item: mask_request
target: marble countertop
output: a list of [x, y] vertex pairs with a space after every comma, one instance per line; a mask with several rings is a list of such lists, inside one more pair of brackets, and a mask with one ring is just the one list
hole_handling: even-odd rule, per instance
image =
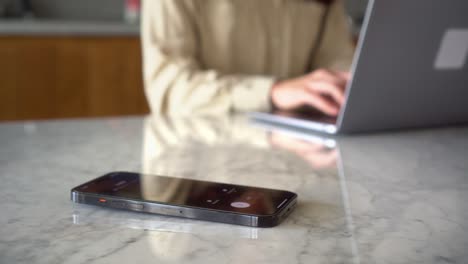
[[[325, 139], [317, 135], [308, 135], [268, 129], [251, 123], [241, 115], [208, 119], [160, 119], [145, 117], [0, 123], [0, 263], [283, 263], [468, 263], [468, 257], [468, 128], [450, 128], [340, 137]], [[298, 193], [298, 207], [280, 226], [272, 228], [254, 228], [121, 211], [74, 204], [70, 201], [70, 188], [113, 170], [124, 170], [290, 190]]]
[[127, 24], [122, 21], [81, 21], [61, 20], [39, 19], [0, 19], [0, 36], [4, 35], [25, 36], [36, 35], [41, 36], [48, 35], [59, 36], [69, 35], [76, 36], [139, 36], [139, 25]]

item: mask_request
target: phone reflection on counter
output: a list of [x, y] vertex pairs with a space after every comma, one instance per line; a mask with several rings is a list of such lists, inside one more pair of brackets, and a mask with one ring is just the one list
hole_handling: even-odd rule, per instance
[[338, 153], [337, 149], [328, 147], [322, 143], [314, 142], [307, 141], [292, 137], [282, 133], [276, 131], [272, 131], [270, 135], [270, 141], [273, 147], [280, 148], [291, 152], [295, 154], [316, 169], [321, 169], [336, 168], [337, 165]]
[[[255, 242], [236, 243], [230, 250], [239, 252], [239, 258], [246, 254], [253, 255], [274, 245], [275, 241], [300, 240], [303, 236], [318, 235], [328, 229], [330, 232], [347, 233], [340, 178], [337, 174], [337, 153], [332, 141], [310, 143], [292, 138], [254, 126], [247, 118], [240, 116], [232, 116], [212, 119], [208, 118], [174, 119], [149, 117], [144, 126], [143, 172], [147, 175], [156, 174], [220, 182], [228, 182], [243, 185], [298, 191], [299, 196], [298, 207], [284, 222], [277, 227], [269, 229], [247, 228], [230, 225], [188, 220], [192, 222], [189, 233], [204, 237], [211, 235], [221, 237], [224, 243], [231, 243], [239, 234], [232, 236], [231, 230], [236, 229], [251, 230], [252, 238], [261, 241]], [[194, 237], [180, 236], [176, 233], [164, 234], [166, 238], [164, 243], [158, 240], [150, 240], [152, 250], [158, 257], [167, 258], [166, 250], [172, 249], [171, 260], [178, 260], [178, 255], [189, 254], [193, 249]], [[327, 243], [326, 250], [331, 253], [338, 251], [352, 253], [349, 236], [337, 236]], [[200, 225], [216, 226], [213, 233], [200, 233]], [[310, 247], [324, 247], [324, 242], [318, 238], [310, 242]], [[311, 234], [308, 228], [316, 228], [321, 232]], [[246, 192], [244, 199], [251, 195]], [[144, 193], [151, 194], [151, 189]], [[173, 226], [178, 226], [176, 221]]]
[[[200, 118], [183, 119], [151, 116], [146, 119], [144, 127], [142, 192], [145, 199], [157, 198], [158, 193], [166, 193], [163, 195], [170, 195], [177, 196], [180, 202], [189, 198], [193, 201], [202, 201], [213, 200], [212, 194], [219, 191], [214, 184], [210, 190], [204, 190], [196, 194], [189, 194], [191, 187], [181, 182], [166, 186], [152, 184], [153, 179], [152, 175], [167, 175], [173, 177], [182, 177], [205, 181], [226, 182], [232, 182], [232, 178], [224, 172], [214, 175], [213, 171], [204, 171], [203, 168], [217, 163], [212, 161], [200, 163], [199, 159], [203, 157], [204, 153], [193, 153], [193, 148], [184, 148], [188, 146], [195, 147], [199, 145], [215, 146], [229, 142], [245, 143], [249, 145], [253, 144], [255, 148], [264, 149], [270, 147], [265, 131], [251, 128], [247, 120], [239, 116], [227, 116], [212, 118]], [[247, 190], [238, 190], [243, 192], [238, 199], [244, 201], [256, 199], [249, 208], [252, 212], [270, 212], [276, 210], [273, 197], [269, 197], [267, 192], [264, 197], [258, 197], [258, 193]], [[250, 181], [248, 182], [235, 182], [236, 184], [253, 186]], [[231, 210], [246, 211], [242, 208], [231, 209]], [[238, 179], [246, 176], [239, 175]]]
[[[141, 174], [140, 192], [142, 200], [156, 201], [160, 201], [164, 203], [175, 205], [199, 207], [225, 211], [252, 214], [261, 214], [265, 215], [274, 213], [276, 210], [276, 205], [279, 204], [283, 197], [274, 192], [270, 192], [266, 190], [262, 191], [242, 186], [234, 186], [230, 184], [198, 181], [194, 181], [187, 179], [169, 178], [146, 174]], [[249, 207], [235, 207], [231, 204], [236, 201], [249, 203]]]

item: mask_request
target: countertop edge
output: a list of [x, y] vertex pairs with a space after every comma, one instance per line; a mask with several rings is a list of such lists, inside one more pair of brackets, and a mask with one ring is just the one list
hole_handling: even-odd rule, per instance
[[0, 20], [0, 36], [65, 36], [69, 35], [76, 36], [140, 36], [139, 24], [128, 24], [118, 21], [71, 21], [49, 20]]

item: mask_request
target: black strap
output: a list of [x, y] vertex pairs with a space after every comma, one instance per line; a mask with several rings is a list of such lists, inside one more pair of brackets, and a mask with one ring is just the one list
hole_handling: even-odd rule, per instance
[[323, 37], [324, 36], [328, 18], [333, 0], [315, 0], [317, 1], [325, 4], [326, 6], [324, 11], [320, 19], [320, 27], [310, 52], [309, 59], [307, 66], [307, 70], [308, 72], [312, 71], [314, 65], [313, 65], [316, 58], [319, 50], [322, 43]]
[[332, 4], [334, 1], [335, 0], [315, 0], [315, 1], [323, 4], [328, 6]]

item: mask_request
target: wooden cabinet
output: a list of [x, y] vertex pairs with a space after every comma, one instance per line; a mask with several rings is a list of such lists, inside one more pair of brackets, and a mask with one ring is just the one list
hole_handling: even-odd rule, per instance
[[26, 37], [6, 36], [0, 38], [0, 120], [8, 120], [108, 116], [142, 114], [149, 113], [143, 89], [140, 41], [138, 37], [50, 37], [30, 36]]

